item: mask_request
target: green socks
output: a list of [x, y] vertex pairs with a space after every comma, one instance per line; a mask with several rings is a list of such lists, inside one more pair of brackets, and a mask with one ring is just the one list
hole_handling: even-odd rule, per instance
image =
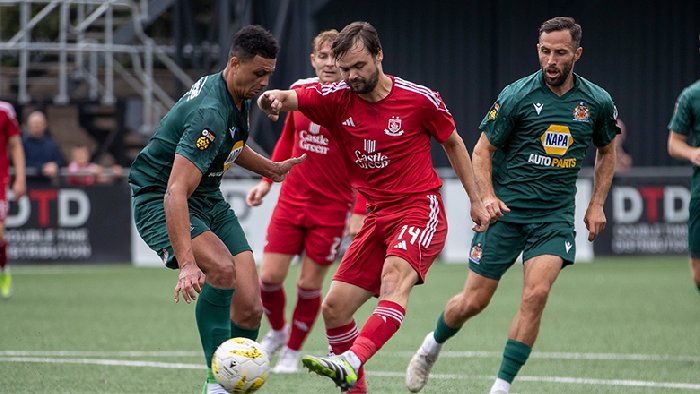
[[241, 327], [237, 325], [232, 321], [230, 323], [231, 334], [231, 338], [242, 337], [250, 339], [256, 341], [259, 334], [260, 325], [254, 329], [249, 329]]
[[524, 343], [508, 339], [504, 350], [502, 362], [497, 376], [511, 384], [520, 369], [526, 362], [532, 350], [529, 346]]
[[212, 287], [209, 283], [205, 283], [199, 296], [197, 302], [195, 309], [195, 315], [198, 328], [207, 366], [211, 368], [211, 361], [213, 354], [221, 343], [231, 338], [230, 307], [234, 289], [219, 289]]
[[461, 328], [461, 327], [456, 328], [452, 328], [447, 325], [444, 320], [444, 311], [438, 319], [436, 328], [433, 335], [437, 343], [443, 343], [447, 341], [451, 337], [455, 335]]

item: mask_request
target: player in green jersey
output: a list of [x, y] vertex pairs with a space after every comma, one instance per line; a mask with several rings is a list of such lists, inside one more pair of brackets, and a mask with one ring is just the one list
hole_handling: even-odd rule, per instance
[[683, 90], [676, 102], [674, 112], [669, 125], [668, 151], [671, 156], [677, 159], [692, 163], [693, 171], [691, 181], [691, 198], [689, 210], [688, 231], [688, 243], [690, 258], [691, 276], [700, 292], [700, 79]]
[[600, 87], [573, 73], [574, 66], [581, 56], [581, 27], [570, 17], [557, 17], [544, 22], [540, 29], [537, 50], [542, 69], [505, 87], [480, 125], [482, 133], [473, 153], [474, 173], [484, 201], [493, 223], [486, 232], [474, 235], [469, 257], [469, 273], [463, 290], [449, 300], [434, 332], [429, 333], [409, 363], [406, 374], [406, 384], [410, 391], [417, 392], [425, 385], [430, 370], [444, 342], [459, 331], [467, 320], [486, 308], [497, 288], [501, 277], [522, 252], [524, 264], [524, 288], [519, 309], [511, 325], [500, 369], [490, 393], [507, 393], [515, 376], [528, 357], [538, 334], [542, 313], [552, 286], [563, 267], [574, 262], [575, 254], [574, 222], [576, 179], [588, 145], [593, 142], [597, 148], [594, 188], [585, 216], [590, 242], [603, 230], [606, 222], [603, 206], [611, 184], [615, 165], [615, 137], [619, 132], [614, 105], [610, 96]]
[[[233, 337], [257, 338], [262, 312], [259, 284], [252, 252], [236, 216], [220, 190], [221, 180], [225, 171], [234, 163], [276, 181], [282, 180], [294, 165], [303, 161], [304, 157], [290, 159], [283, 162], [273, 162], [256, 153], [245, 144], [249, 134], [248, 116], [252, 99], [266, 87], [275, 68], [279, 46], [277, 40], [261, 26], [245, 26], [234, 35], [226, 66], [223, 71], [200, 78], [162, 119], [152, 138], [132, 164], [129, 179], [135, 223], [141, 237], [162, 259], [166, 266], [180, 269], [174, 293], [175, 303], [182, 296], [186, 304], [197, 299], [195, 315], [207, 366], [211, 368], [211, 357], [220, 343]], [[204, 393], [225, 393], [213, 377], [210, 369]]]

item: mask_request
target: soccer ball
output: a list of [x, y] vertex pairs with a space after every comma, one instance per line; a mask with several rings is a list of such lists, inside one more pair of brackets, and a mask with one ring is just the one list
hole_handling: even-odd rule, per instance
[[215, 352], [212, 359], [212, 371], [218, 383], [230, 393], [241, 394], [246, 394], [255, 392], [263, 385], [270, 369], [270, 361], [267, 354], [263, 351], [260, 344], [247, 338], [237, 337], [222, 343]]

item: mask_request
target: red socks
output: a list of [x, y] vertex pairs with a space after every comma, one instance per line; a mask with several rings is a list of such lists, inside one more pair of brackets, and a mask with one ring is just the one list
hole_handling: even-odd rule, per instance
[[333, 354], [339, 355], [345, 351], [349, 350], [355, 340], [358, 336], [358, 330], [354, 319], [352, 322], [346, 325], [334, 328], [328, 329], [326, 331], [327, 338]]
[[321, 308], [321, 289], [312, 290], [297, 288], [297, 302], [293, 314], [289, 340], [287, 345], [289, 349], [298, 351], [302, 346], [313, 326]]
[[286, 296], [283, 287], [281, 283], [267, 283], [261, 282], [260, 284], [262, 301], [264, 313], [268, 317], [272, 330], [281, 330], [285, 324], [285, 319], [284, 314], [286, 302]]
[[374, 312], [368, 319], [358, 337], [350, 349], [356, 354], [363, 364], [369, 359], [397, 332], [401, 325], [405, 313], [405, 309], [397, 303], [386, 300], [382, 300], [378, 304]]

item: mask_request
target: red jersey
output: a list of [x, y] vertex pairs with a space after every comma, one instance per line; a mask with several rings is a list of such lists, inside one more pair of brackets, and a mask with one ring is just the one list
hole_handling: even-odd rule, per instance
[[10, 137], [16, 136], [20, 136], [20, 131], [15, 110], [11, 104], [6, 102], [0, 101], [0, 182], [3, 189], [6, 188], [9, 183], [9, 168], [8, 145], [8, 141]]
[[393, 82], [391, 92], [379, 102], [367, 102], [351, 91], [345, 82], [326, 85], [313, 85], [297, 88], [298, 107], [309, 119], [329, 129], [333, 139], [338, 141], [351, 161], [350, 172], [353, 187], [367, 197], [369, 205], [381, 205], [399, 201], [406, 196], [438, 189], [443, 183], [432, 166], [430, 137], [434, 137], [441, 145], [455, 131], [454, 120], [438, 93], [426, 87], [389, 75]]
[[[307, 153], [305, 162], [294, 167], [289, 173], [282, 184], [279, 199], [294, 204], [304, 204], [312, 203], [320, 208], [348, 210], [353, 202], [353, 191], [350, 185], [348, 165], [336, 138], [332, 138], [330, 132], [325, 128], [311, 121], [299, 111], [288, 112], [283, 130], [272, 154], [272, 161], [281, 161]], [[309, 78], [297, 81], [291, 88], [302, 88], [319, 84], [319, 78]]]

